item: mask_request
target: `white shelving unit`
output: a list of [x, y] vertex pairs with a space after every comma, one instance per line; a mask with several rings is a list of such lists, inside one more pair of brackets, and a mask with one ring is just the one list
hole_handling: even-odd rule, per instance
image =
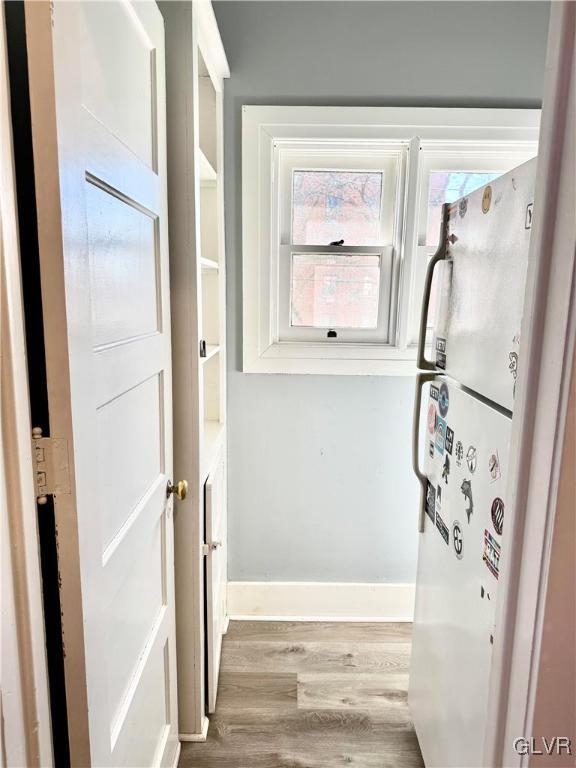
[[168, 161], [173, 353], [174, 469], [176, 479], [188, 479], [190, 489], [189, 498], [179, 506], [175, 516], [176, 604], [180, 738], [185, 741], [204, 740], [208, 729], [208, 715], [215, 707], [222, 633], [226, 627], [227, 546], [226, 537], [226, 355], [222, 99], [223, 79], [230, 74], [210, 1], [159, 2], [166, 24]]

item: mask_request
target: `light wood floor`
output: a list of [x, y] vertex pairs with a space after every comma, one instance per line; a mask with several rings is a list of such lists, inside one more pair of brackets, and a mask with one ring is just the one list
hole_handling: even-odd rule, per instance
[[343, 766], [362, 768], [416, 768], [423, 765], [415, 734], [408, 714], [407, 697], [411, 624], [373, 623], [231, 622], [223, 646], [217, 710], [211, 717], [207, 743], [182, 745], [180, 768], [336, 768]]

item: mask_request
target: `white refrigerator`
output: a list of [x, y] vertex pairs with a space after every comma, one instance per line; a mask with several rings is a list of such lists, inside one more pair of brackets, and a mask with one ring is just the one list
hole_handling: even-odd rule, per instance
[[[411, 712], [426, 768], [460, 768], [484, 765], [484, 750], [493, 643], [498, 631], [494, 618], [501, 557], [513, 543], [506, 538], [506, 490], [510, 435], [531, 224], [536, 165], [534, 159], [445, 208], [441, 244], [428, 269], [419, 347], [419, 365], [424, 371], [417, 378], [414, 423], [414, 468], [422, 486], [419, 548], [409, 696]], [[431, 362], [425, 357], [425, 332], [432, 276], [436, 270], [440, 293]], [[428, 402], [421, 419], [422, 391], [428, 392]]]

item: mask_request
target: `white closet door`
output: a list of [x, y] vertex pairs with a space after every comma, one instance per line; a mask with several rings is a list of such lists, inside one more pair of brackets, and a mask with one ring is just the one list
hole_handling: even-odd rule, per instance
[[173, 570], [173, 497], [166, 498], [172, 470], [172, 403], [166, 184], [164, 23], [155, 2], [98, 2], [28, 3], [26, 8], [48, 380], [51, 436], [67, 439], [73, 491], [54, 498], [59, 544], [67, 700], [72, 764], [100, 766], [173, 765], [178, 748]]
[[207, 552], [206, 559], [207, 642], [208, 694], [208, 710], [211, 714], [215, 711], [223, 634], [226, 628], [226, 587], [227, 583], [226, 520], [226, 493], [225, 460], [222, 454], [209, 475], [205, 485], [205, 517]]

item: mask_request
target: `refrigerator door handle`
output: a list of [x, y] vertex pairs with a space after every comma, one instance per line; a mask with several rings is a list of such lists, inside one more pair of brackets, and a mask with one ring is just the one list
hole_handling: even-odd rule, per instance
[[413, 470], [421, 485], [421, 493], [418, 523], [418, 529], [421, 534], [424, 530], [425, 510], [428, 477], [420, 470], [419, 461], [419, 429], [422, 394], [422, 388], [425, 383], [435, 380], [437, 374], [433, 373], [418, 373], [416, 378], [415, 391], [413, 421], [412, 446], [412, 462]]
[[442, 222], [440, 242], [437, 250], [431, 259], [428, 265], [425, 280], [421, 313], [417, 357], [417, 367], [422, 370], [431, 371], [436, 370], [435, 364], [426, 358], [425, 349], [430, 295], [435, 267], [441, 261], [445, 260], [447, 256], [449, 209], [449, 204], [444, 204], [442, 208]]

